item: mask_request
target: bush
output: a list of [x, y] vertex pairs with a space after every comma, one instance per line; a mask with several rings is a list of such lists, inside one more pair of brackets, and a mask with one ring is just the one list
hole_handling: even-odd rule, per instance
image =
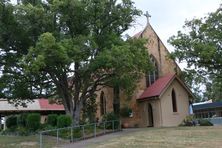
[[6, 121], [6, 124], [7, 128], [11, 129], [12, 128], [16, 128], [17, 126], [17, 116], [13, 115], [12, 115], [8, 117]]
[[60, 115], [59, 117], [58, 115], [57, 122], [57, 127], [60, 128], [71, 126], [72, 121], [70, 116], [66, 115]]
[[57, 115], [55, 114], [49, 114], [47, 120], [47, 124], [53, 126], [54, 128], [57, 124]]
[[117, 127], [118, 129], [119, 121], [116, 121], [120, 119], [112, 112], [110, 113], [108, 113], [104, 115], [102, 120], [103, 122], [107, 122], [106, 125], [106, 129], [112, 129], [112, 122], [108, 122], [108, 121], [112, 121], [115, 120], [114, 125], [115, 130]]
[[213, 126], [213, 125], [209, 120], [205, 119], [201, 119], [200, 121], [199, 119], [199, 125], [202, 126]]
[[32, 131], [35, 131], [40, 128], [40, 114], [38, 113], [30, 113], [32, 114], [28, 114], [26, 122], [27, 124], [27, 128]]
[[192, 115], [188, 115], [190, 116], [186, 116], [182, 123], [181, 122], [180, 126], [195, 126], [196, 124], [195, 119], [194, 121], [194, 116]]
[[26, 127], [26, 122], [28, 114], [27, 113], [24, 113], [17, 115], [17, 125], [21, 127]]
[[28, 130], [26, 129], [28, 128], [23, 127], [19, 127], [16, 129], [17, 135], [24, 136], [28, 136], [30, 134]]
[[120, 109], [120, 113], [121, 117], [129, 117], [130, 115], [131, 113], [132, 115], [132, 109], [127, 106], [124, 106], [124, 107]]

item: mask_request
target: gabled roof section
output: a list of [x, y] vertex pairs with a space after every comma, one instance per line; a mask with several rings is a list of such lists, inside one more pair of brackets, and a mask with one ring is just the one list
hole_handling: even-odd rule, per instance
[[171, 74], [168, 75], [163, 77], [162, 77], [155, 81], [150, 87], [146, 88], [144, 92], [142, 94], [138, 99], [139, 100], [141, 100], [154, 97], [159, 97], [161, 94], [172, 80], [174, 79], [175, 75]]
[[[166, 54], [170, 54], [169, 50], [166, 48], [165, 43], [164, 45], [162, 41], [156, 32], [153, 28], [151, 24], [148, 22], [143, 30], [139, 32], [132, 36], [132, 38], [136, 38], [136, 39], [140, 38], [144, 38], [144, 32], [149, 29], [151, 29], [154, 33], [158, 40], [164, 47], [164, 50], [168, 53]], [[179, 70], [180, 72], [181, 70], [177, 63], [173, 60], [173, 61]], [[148, 35], [147, 38], [149, 39]]]
[[153, 83], [150, 87], [146, 88], [144, 92], [143, 91], [142, 95], [136, 100], [141, 101], [152, 98], [160, 98], [162, 94], [166, 91], [170, 84], [172, 84], [172, 83], [175, 79], [179, 81], [178, 82], [183, 86], [181, 87], [184, 87], [191, 97], [194, 98], [194, 96], [188, 87], [180, 80], [176, 74], [171, 74], [161, 77]]

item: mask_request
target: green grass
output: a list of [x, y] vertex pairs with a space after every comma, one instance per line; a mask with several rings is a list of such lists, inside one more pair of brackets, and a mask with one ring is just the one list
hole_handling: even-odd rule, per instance
[[[40, 138], [39, 135], [27, 136], [6, 136], [0, 135], [0, 148], [39, 148], [39, 142]], [[45, 133], [42, 137], [43, 143], [44, 148], [51, 148], [57, 146], [56, 131], [51, 131], [53, 132], [48, 132], [46, 136]], [[59, 138], [58, 145], [70, 143], [71, 136], [70, 131], [70, 129], [59, 130]], [[81, 129], [74, 129], [73, 132], [73, 137], [74, 141], [76, 139], [83, 138], [83, 137]], [[85, 128], [85, 136], [88, 137], [93, 137], [94, 131], [94, 127], [90, 126], [89, 126]], [[103, 132], [103, 130], [97, 127], [97, 133]]]
[[[38, 134], [33, 136], [0, 136], [0, 148], [39, 148], [39, 142], [38, 144], [39, 138]], [[56, 144], [55, 140], [50, 137], [44, 137], [44, 148], [46, 147], [47, 148], [53, 148], [51, 147], [55, 146], [55, 142]]]
[[[137, 131], [119, 135], [115, 137], [102, 140], [103, 141], [87, 145], [84, 147], [95, 148], [148, 148], [146, 147], [153, 148], [188, 148], [186, 147], [193, 148], [217, 148], [222, 147], [222, 126], [216, 126], [212, 127], [186, 127], [164, 128], [146, 128], [138, 129]], [[37, 135], [35, 136], [0, 136], [0, 148], [39, 148], [38, 142], [40, 137]], [[43, 136], [43, 140], [44, 148], [51, 148], [56, 146], [56, 138], [48, 136]], [[60, 139], [60, 144], [68, 142]]]
[[110, 139], [104, 140], [104, 142], [88, 145], [88, 147], [93, 148], [136, 148], [188, 148], [186, 147], [193, 148], [217, 148], [222, 147], [222, 126], [217, 126], [213, 127], [187, 127], [165, 128], [152, 128], [138, 129], [139, 131], [120, 136]]

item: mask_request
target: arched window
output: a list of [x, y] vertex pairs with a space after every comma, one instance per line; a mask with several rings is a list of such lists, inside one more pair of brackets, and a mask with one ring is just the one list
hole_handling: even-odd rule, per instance
[[173, 89], [171, 94], [172, 100], [172, 102], [173, 112], [177, 112], [177, 107], [176, 94], [174, 89]]
[[153, 66], [154, 70], [153, 68], [153, 71], [148, 72], [147, 76], [146, 77], [146, 86], [149, 87], [151, 85], [158, 79], [159, 75], [158, 68], [158, 64], [154, 56], [152, 55], [150, 55], [150, 61]]
[[106, 100], [103, 90], [100, 95], [100, 114], [102, 115], [106, 114]]

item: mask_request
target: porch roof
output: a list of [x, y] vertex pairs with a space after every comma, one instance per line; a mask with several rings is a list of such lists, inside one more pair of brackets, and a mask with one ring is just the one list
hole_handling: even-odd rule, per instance
[[138, 99], [139, 100], [143, 100], [147, 98], [158, 97], [159, 97], [164, 90], [172, 80], [175, 76], [175, 74], [171, 74], [161, 77], [154, 82], [151, 86], [146, 88], [142, 94]]
[[173, 81], [173, 80], [177, 79], [178, 81], [189, 94], [190, 97], [191, 95], [191, 98], [195, 98], [195, 97], [187, 86], [178, 78], [176, 74], [168, 74], [168, 75], [161, 77], [155, 81], [152, 85], [145, 89], [141, 96], [136, 100], [141, 101], [152, 98], [156, 98], [157, 96], [157, 98], [161, 97], [161, 96]]

